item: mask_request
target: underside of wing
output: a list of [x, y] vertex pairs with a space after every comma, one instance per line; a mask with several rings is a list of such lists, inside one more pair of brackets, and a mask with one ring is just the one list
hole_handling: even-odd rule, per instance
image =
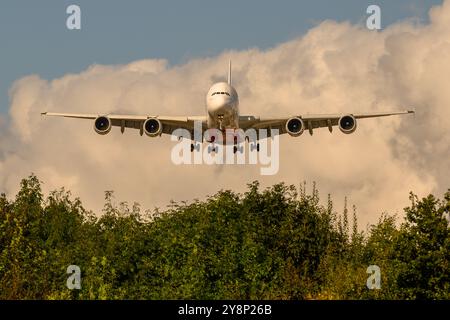
[[54, 113], [45, 112], [41, 115], [81, 119], [94, 120], [94, 128], [97, 133], [102, 134], [106, 134], [110, 132], [112, 127], [120, 127], [122, 134], [126, 128], [135, 129], [139, 130], [141, 135], [146, 134], [152, 137], [160, 136], [162, 134], [171, 134], [177, 129], [185, 129], [193, 136], [196, 121], [203, 132], [206, 126], [206, 116], [160, 116], [122, 115], [110, 114], [106, 115], [88, 114]]
[[321, 128], [328, 128], [331, 133], [333, 131], [333, 127], [338, 126], [341, 131], [346, 134], [353, 133], [356, 129], [357, 119], [373, 118], [397, 115], [411, 114], [415, 111], [402, 111], [398, 112], [361, 113], [349, 114], [326, 114], [318, 115], [308, 114], [296, 116], [279, 118], [263, 118], [252, 116], [240, 116], [240, 127], [244, 130], [253, 129], [257, 130], [262, 129], [268, 130], [268, 136], [273, 129], [278, 130], [279, 134], [283, 134], [287, 133], [293, 136], [299, 136], [307, 129], [312, 136], [314, 129]]

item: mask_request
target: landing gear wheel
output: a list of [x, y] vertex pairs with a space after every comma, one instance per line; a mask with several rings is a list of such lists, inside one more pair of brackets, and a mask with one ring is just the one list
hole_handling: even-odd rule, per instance
[[217, 153], [218, 151], [218, 146], [208, 146], [208, 153], [213, 153], [211, 152]]
[[199, 152], [200, 150], [200, 143], [191, 143], [190, 149], [192, 153], [195, 150]]
[[218, 115], [218, 119], [219, 129], [221, 131], [223, 131], [222, 123], [223, 121], [224, 115]]
[[234, 146], [233, 147], [233, 153], [236, 154], [238, 152], [243, 153], [244, 151], [244, 146], [242, 145], [238, 146], [240, 145], [236, 145]]
[[257, 152], [261, 151], [260, 150], [260, 144], [258, 143], [252, 143], [250, 146], [250, 151], [254, 151], [256, 149]]

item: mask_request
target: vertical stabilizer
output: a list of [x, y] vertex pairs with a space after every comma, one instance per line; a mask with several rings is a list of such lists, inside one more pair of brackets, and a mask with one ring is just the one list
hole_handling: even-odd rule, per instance
[[231, 85], [232, 83], [231, 67], [231, 60], [229, 60], [229, 64], [228, 77], [228, 84]]

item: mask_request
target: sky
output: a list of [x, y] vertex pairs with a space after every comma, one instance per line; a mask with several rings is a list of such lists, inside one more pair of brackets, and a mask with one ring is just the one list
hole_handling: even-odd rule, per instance
[[[311, 28], [325, 19], [338, 21], [365, 22], [367, 5], [378, 4], [382, 9], [382, 27], [403, 19], [413, 18], [427, 20], [427, 12], [433, 4], [441, 4], [439, 0], [402, 0], [388, 1], [346, 0], [327, 0], [301, 1], [297, 0], [275, 1], [271, 0], [223, 1], [195, 0], [164, 0], [150, 1], [142, 0], [120, 1], [116, 0], [76, 1], [48, 0], [33, 1], [29, 0], [1, 0], [0, 8], [0, 113], [8, 113], [8, 91], [14, 81], [29, 74], [37, 74], [46, 79], [52, 79], [68, 73], [80, 72], [92, 64], [122, 64], [145, 58], [165, 58], [172, 64], [181, 64], [197, 57], [212, 57], [228, 49], [241, 50], [254, 47], [266, 49], [304, 34]], [[65, 24], [67, 18], [66, 9], [69, 4], [78, 4], [82, 11], [82, 31], [68, 31]]]
[[[330, 193], [335, 201], [337, 210], [341, 210], [346, 196], [357, 207], [358, 219], [363, 227], [378, 220], [383, 211], [400, 215], [409, 203], [408, 195], [411, 190], [422, 196], [433, 193], [440, 197], [449, 188], [450, 122], [450, 0], [443, 4], [426, 1], [394, 1], [378, 2], [382, 10], [382, 31], [370, 31], [365, 26], [365, 11], [369, 2], [361, 1], [333, 1], [289, 2], [247, 1], [243, 4], [206, 1], [154, 2], [134, 1], [134, 6], [112, 1], [78, 1], [82, 11], [82, 30], [70, 31], [65, 28], [65, 7], [73, 2], [55, 1], [1, 1], [0, 30], [1, 52], [0, 87], [2, 106], [0, 114], [0, 191], [13, 198], [21, 180], [33, 172], [42, 180], [45, 193], [63, 186], [81, 198], [87, 208], [101, 213], [104, 190], [114, 190], [118, 200], [140, 202], [144, 208], [165, 207], [171, 200], [187, 201], [213, 194], [221, 188], [245, 192], [247, 183], [259, 180], [263, 188], [279, 182], [298, 185], [305, 180], [310, 188], [314, 180], [323, 198]], [[296, 115], [308, 113], [376, 112], [414, 108], [417, 115], [360, 121], [355, 134], [345, 135], [336, 130], [331, 134], [324, 128], [298, 138], [280, 137], [280, 171], [272, 176], [260, 176], [260, 166], [210, 166], [206, 165], [176, 166], [170, 159], [173, 143], [168, 136], [155, 139], [140, 136], [135, 130], [114, 130], [104, 137], [94, 133], [92, 122], [40, 117], [40, 111], [84, 113], [121, 113], [162, 115], [203, 114], [206, 92], [214, 81], [225, 78], [228, 60], [233, 60], [233, 82], [240, 96], [241, 113], [265, 116]]]

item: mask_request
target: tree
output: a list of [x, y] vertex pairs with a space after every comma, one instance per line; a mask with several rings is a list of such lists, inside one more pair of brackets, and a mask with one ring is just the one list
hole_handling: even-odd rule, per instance
[[450, 191], [446, 193], [443, 201], [439, 201], [432, 194], [419, 201], [416, 195], [411, 193], [410, 197], [412, 205], [405, 209], [406, 215], [406, 221], [402, 226], [399, 239], [395, 247], [396, 258], [404, 263], [402, 271], [399, 275], [398, 280], [398, 287], [405, 292], [407, 298], [424, 299], [450, 299], [450, 270], [449, 266], [450, 252], [450, 236], [448, 222], [445, 217], [449, 214], [450, 202]]
[[[197, 200], [190, 203], [173, 203], [169, 209], [154, 211], [150, 218], [143, 216], [139, 205], [121, 202], [117, 205], [112, 191], [105, 192], [105, 208], [100, 216], [84, 209], [81, 202], [64, 189], [53, 191], [45, 198], [41, 190], [41, 183], [35, 175], [22, 180], [20, 190], [14, 200], [8, 200], [4, 194], [0, 195], [0, 298], [9, 299], [366, 299], [449, 299], [449, 236], [447, 216], [450, 211], [450, 190], [441, 201], [430, 195], [420, 201], [411, 193], [412, 205], [406, 209], [406, 221], [398, 228], [396, 216], [382, 215], [379, 221], [365, 232], [358, 231], [355, 206], [353, 210], [353, 232], [349, 235], [347, 203], [342, 214], [334, 212], [330, 195], [325, 207], [320, 204], [319, 193], [314, 183], [312, 194], [308, 196], [305, 183], [300, 189], [280, 183], [261, 191], [258, 181], [249, 184], [247, 192], [239, 194], [229, 190], [222, 190], [202, 201]], [[374, 264], [381, 268], [381, 290], [370, 290], [366, 287], [367, 267]], [[68, 265], [78, 265], [81, 270], [81, 290], [69, 290], [66, 285]]]

